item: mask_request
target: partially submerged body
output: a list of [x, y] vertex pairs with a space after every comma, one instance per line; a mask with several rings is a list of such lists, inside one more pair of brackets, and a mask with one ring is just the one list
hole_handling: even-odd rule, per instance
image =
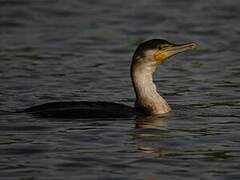
[[28, 108], [20, 112], [32, 113], [31, 114], [47, 117], [64, 118], [91, 118], [124, 117], [129, 117], [135, 115], [143, 114], [153, 116], [151, 115], [156, 115], [169, 113], [171, 109], [167, 102], [160, 96], [154, 83], [152, 77], [158, 65], [163, 63], [167, 59], [175, 54], [195, 48], [196, 44], [190, 43], [179, 45], [173, 44], [167, 41], [160, 39], [154, 39], [145, 42], [139, 45], [136, 50], [133, 56], [131, 67], [131, 77], [136, 96], [135, 107], [131, 107], [121, 104], [106, 102], [89, 102], [85, 101], [81, 102], [60, 102], [48, 103]]

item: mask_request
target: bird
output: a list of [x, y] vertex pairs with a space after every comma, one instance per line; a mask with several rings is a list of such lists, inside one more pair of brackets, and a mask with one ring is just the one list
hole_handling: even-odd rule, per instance
[[163, 39], [152, 39], [143, 42], [139, 44], [134, 53], [132, 57], [132, 61], [130, 71], [132, 84], [134, 89], [135, 95], [135, 102], [134, 107], [129, 106], [124, 104], [120, 104], [112, 102], [106, 102], [98, 101], [94, 102], [86, 101], [72, 101], [54, 102], [50, 102], [43, 104], [24, 109], [20, 112], [28, 113], [42, 117], [63, 118], [123, 118], [130, 117], [136, 115], [152, 116], [166, 114], [170, 113], [171, 109], [166, 100], [159, 94], [156, 86], [153, 80], [153, 74], [158, 66], [162, 64], [166, 61], [171, 57], [179, 53], [194, 49], [197, 45], [196, 43], [192, 42], [181, 44], [175, 44]]

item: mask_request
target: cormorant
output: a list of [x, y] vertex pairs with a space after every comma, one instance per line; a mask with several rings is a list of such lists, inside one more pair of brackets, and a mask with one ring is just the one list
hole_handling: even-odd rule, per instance
[[152, 76], [156, 69], [158, 65], [162, 64], [170, 57], [178, 53], [186, 51], [192, 49], [196, 47], [195, 43], [178, 44], [174, 44], [162, 39], [154, 39], [143, 42], [139, 45], [136, 50], [132, 58], [131, 71], [131, 78], [133, 85], [136, 97], [135, 103], [135, 107], [131, 107], [123, 104], [119, 104], [110, 102], [90, 102], [84, 101], [62, 102], [53, 102], [40, 105], [28, 108], [22, 111], [20, 111], [44, 117], [65, 118], [106, 118], [125, 117], [129, 117], [137, 114], [152, 115], [156, 115], [168, 113], [172, 110], [171, 109], [167, 102], [162, 98], [158, 92], [153, 80]]

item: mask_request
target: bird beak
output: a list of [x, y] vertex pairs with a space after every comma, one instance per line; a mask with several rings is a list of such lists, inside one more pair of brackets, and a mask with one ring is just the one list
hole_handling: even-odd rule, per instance
[[168, 56], [168, 57], [176, 54], [179, 53], [189, 50], [196, 48], [197, 44], [196, 46], [196, 43], [191, 43], [193, 42], [179, 45], [173, 45], [172, 47], [168, 47], [162, 51]]
[[176, 54], [189, 50], [196, 48], [197, 44], [192, 42], [190, 43], [183, 44], [177, 45], [175, 44], [171, 46], [164, 48], [158, 51], [154, 54], [154, 57], [157, 63], [159, 64], [163, 63], [166, 59]]

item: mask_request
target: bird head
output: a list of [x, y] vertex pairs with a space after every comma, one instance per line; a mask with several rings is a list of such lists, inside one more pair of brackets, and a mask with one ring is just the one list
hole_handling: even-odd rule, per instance
[[153, 40], [149, 40], [142, 43], [138, 46], [134, 54], [133, 59], [135, 61], [141, 61], [141, 63], [148, 63], [161, 64], [170, 57], [181, 52], [183, 52], [192, 49], [196, 47], [196, 44], [191, 42], [192, 43], [178, 44], [174, 44], [165, 40], [161, 39], [151, 39]]

